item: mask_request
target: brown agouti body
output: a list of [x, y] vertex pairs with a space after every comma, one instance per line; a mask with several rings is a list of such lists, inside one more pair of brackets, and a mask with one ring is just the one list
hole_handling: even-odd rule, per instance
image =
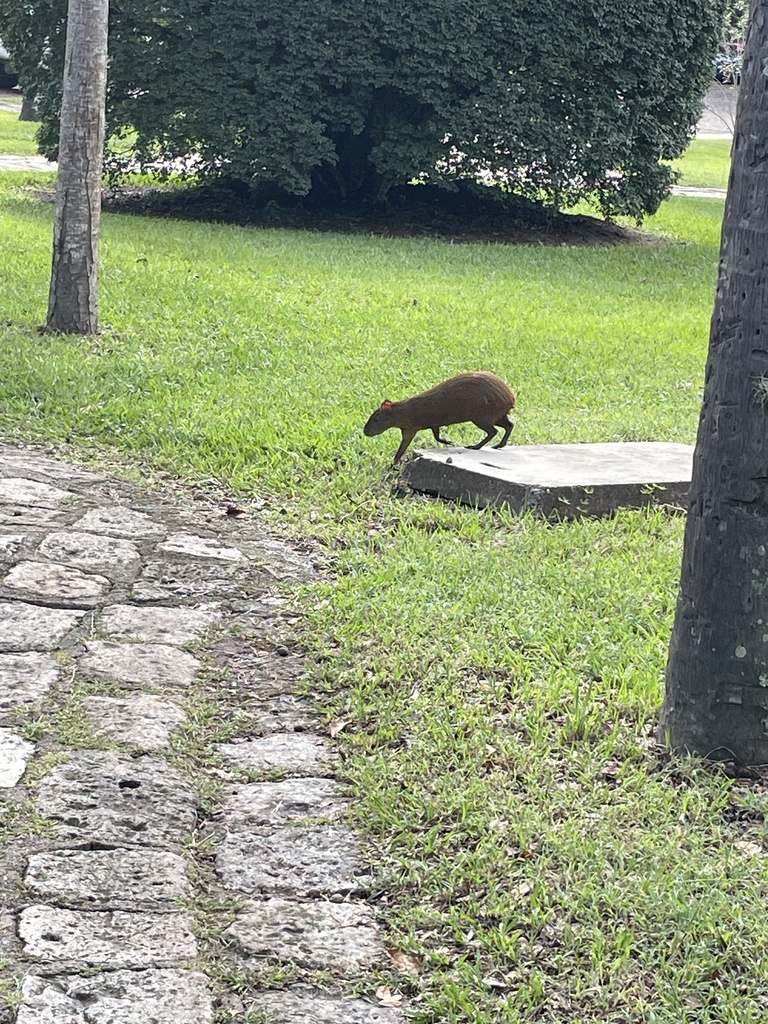
[[479, 443], [468, 447], [479, 450], [497, 434], [496, 426], [503, 427], [504, 435], [495, 448], [504, 448], [514, 425], [507, 414], [515, 407], [516, 394], [501, 378], [491, 372], [471, 372], [457, 375], [416, 396], [397, 402], [386, 400], [370, 417], [364, 427], [365, 436], [375, 436], [391, 428], [400, 428], [403, 438], [394, 458], [395, 465], [400, 461], [416, 433], [421, 430], [430, 429], [438, 443], [452, 444], [440, 435], [440, 427], [463, 422], [472, 422], [487, 434]]

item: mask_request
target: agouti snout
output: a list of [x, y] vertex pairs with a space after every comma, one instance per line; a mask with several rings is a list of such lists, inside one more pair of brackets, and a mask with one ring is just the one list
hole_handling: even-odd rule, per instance
[[471, 372], [457, 375], [414, 397], [397, 402], [386, 400], [370, 417], [364, 427], [365, 436], [375, 436], [391, 428], [399, 428], [403, 438], [394, 458], [395, 465], [400, 461], [416, 433], [424, 429], [430, 429], [438, 443], [452, 444], [440, 435], [440, 427], [458, 423], [472, 422], [487, 434], [479, 443], [468, 447], [479, 450], [496, 436], [498, 426], [505, 430], [502, 439], [494, 448], [504, 448], [514, 425], [507, 414], [515, 407], [516, 394], [501, 378], [490, 372]]

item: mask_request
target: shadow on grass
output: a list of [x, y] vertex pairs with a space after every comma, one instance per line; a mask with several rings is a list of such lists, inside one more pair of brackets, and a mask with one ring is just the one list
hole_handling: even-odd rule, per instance
[[280, 194], [255, 194], [240, 182], [185, 186], [120, 186], [105, 190], [103, 208], [107, 211], [190, 220], [332, 232], [375, 234], [402, 237], [431, 237], [450, 241], [562, 245], [589, 245], [658, 244], [660, 239], [643, 232], [586, 215], [559, 213], [528, 200], [466, 182], [453, 191], [430, 185], [406, 185], [392, 191], [386, 205], [352, 208], [320, 206], [302, 198]]

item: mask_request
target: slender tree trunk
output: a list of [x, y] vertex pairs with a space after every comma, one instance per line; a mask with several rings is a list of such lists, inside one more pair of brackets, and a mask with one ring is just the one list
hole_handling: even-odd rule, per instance
[[68, 333], [89, 334], [98, 331], [98, 261], [105, 110], [107, 49], [108, 0], [69, 0], [60, 133], [53, 257], [47, 324], [50, 329]]
[[667, 688], [659, 734], [675, 750], [744, 763], [768, 763], [768, 76], [768, 0], [752, 0], [732, 153], [732, 164], [722, 232], [719, 276], [711, 330], [704, 399], [695, 454], [684, 546], [681, 585], [667, 668]]
[[19, 117], [19, 121], [30, 121], [34, 122], [39, 121], [39, 118], [36, 106], [35, 101], [26, 95], [22, 96], [22, 105]]

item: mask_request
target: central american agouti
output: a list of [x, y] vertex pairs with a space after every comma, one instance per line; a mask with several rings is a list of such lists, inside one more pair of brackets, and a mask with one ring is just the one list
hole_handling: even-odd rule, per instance
[[375, 436], [391, 428], [400, 428], [403, 438], [394, 458], [394, 464], [399, 463], [416, 432], [429, 428], [437, 441], [443, 444], [452, 444], [440, 435], [440, 427], [470, 421], [487, 433], [479, 443], [468, 447], [479, 450], [497, 434], [496, 426], [504, 428], [502, 440], [493, 447], [504, 448], [514, 424], [507, 415], [515, 404], [515, 392], [498, 376], [489, 372], [470, 372], [457, 375], [416, 396], [397, 402], [386, 401], [371, 415], [364, 428], [365, 436]]

